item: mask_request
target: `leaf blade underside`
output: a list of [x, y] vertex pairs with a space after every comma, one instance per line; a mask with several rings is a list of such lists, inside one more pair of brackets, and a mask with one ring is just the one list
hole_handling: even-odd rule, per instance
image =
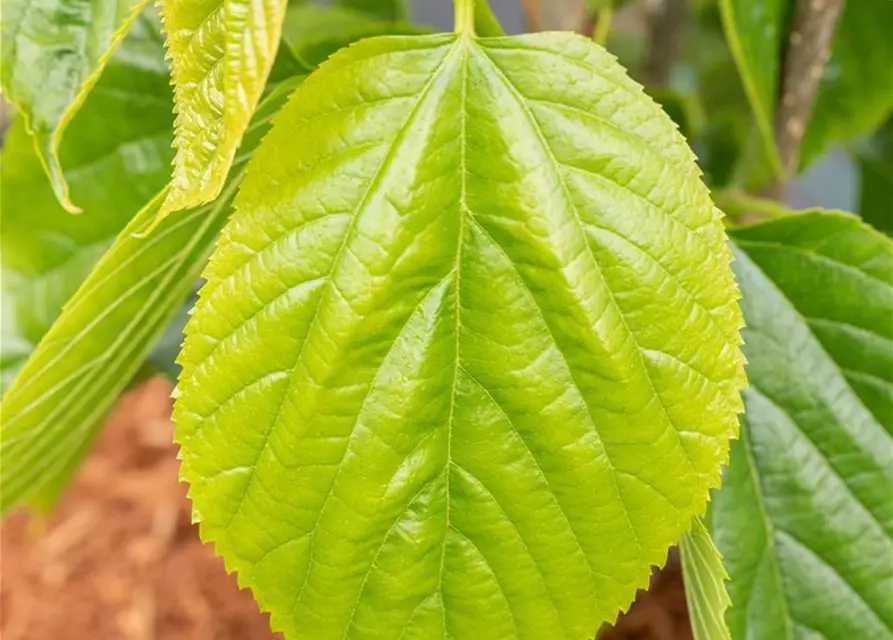
[[810, 211], [731, 231], [736, 248], [735, 270], [742, 288], [749, 387], [745, 392], [746, 419], [742, 421], [742, 438], [732, 444], [731, 460], [721, 488], [711, 499], [711, 530], [730, 575], [728, 589], [733, 603], [726, 616], [734, 638], [893, 637], [893, 566], [881, 559], [893, 557], [893, 436], [893, 242], [850, 215], [836, 212]]
[[724, 582], [729, 578], [722, 562], [722, 558], [714, 545], [709, 532], [704, 523], [698, 518], [693, 521], [692, 530], [684, 534], [679, 545], [680, 560], [682, 568], [687, 607], [694, 640], [731, 640], [731, 635], [723, 617], [731, 602]]
[[474, 40], [458, 35], [372, 38], [334, 56], [298, 90], [256, 155], [237, 200], [237, 209], [205, 274], [207, 281], [187, 330], [175, 415], [183, 471], [201, 530], [288, 637], [585, 637], [624, 606], [705, 504], [735, 429], [743, 376], [738, 344], [739, 311], [721, 221], [701, 183], [689, 149], [665, 116], [600, 48], [580, 37], [555, 34]]

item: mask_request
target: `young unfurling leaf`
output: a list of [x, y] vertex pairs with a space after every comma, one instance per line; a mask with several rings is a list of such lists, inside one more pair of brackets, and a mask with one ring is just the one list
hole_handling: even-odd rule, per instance
[[159, 220], [171, 212], [207, 203], [217, 197], [222, 190], [239, 144], [260, 97], [277, 51], [287, 0], [163, 0], [163, 15], [175, 89], [175, 156], [171, 188], [158, 213]]

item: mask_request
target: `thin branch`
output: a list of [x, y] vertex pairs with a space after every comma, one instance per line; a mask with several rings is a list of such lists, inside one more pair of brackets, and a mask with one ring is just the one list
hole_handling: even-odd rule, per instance
[[690, 0], [652, 0], [648, 13], [648, 25], [650, 48], [644, 71], [646, 82], [652, 85], [663, 86], [668, 84], [673, 66], [677, 60], [683, 43], [687, 36], [687, 28], [690, 22]]
[[780, 97], [775, 120], [775, 140], [782, 162], [783, 173], [774, 190], [775, 195], [782, 195], [788, 181], [796, 175], [799, 163], [801, 144], [814, 107], [820, 82], [829, 56], [835, 31], [846, 0], [797, 0], [784, 58]]

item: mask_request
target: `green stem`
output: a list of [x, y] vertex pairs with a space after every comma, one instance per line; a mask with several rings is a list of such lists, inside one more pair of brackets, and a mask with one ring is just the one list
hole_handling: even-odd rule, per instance
[[728, 189], [712, 193], [715, 204], [736, 224], [749, 224], [765, 218], [773, 218], [791, 215], [791, 211], [782, 204], [773, 200], [751, 195], [736, 189]]
[[454, 0], [455, 33], [468, 33], [473, 36], [475, 32], [474, 26], [475, 0]]
[[593, 37], [596, 43], [602, 46], [606, 45], [612, 21], [613, 13], [613, 0], [607, 0], [602, 8], [598, 13], [595, 31]]
[[455, 33], [477, 34], [483, 37], [497, 37], [507, 35], [486, 0], [454, 0], [455, 14]]

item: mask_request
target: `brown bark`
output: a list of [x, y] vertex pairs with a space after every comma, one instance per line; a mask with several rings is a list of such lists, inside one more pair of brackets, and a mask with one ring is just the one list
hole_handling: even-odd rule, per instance
[[801, 144], [814, 107], [821, 79], [829, 56], [835, 31], [846, 0], [797, 0], [784, 57], [780, 96], [774, 126], [776, 143], [782, 164], [782, 175], [773, 189], [775, 196], [782, 196], [788, 181], [796, 175], [799, 164]]

